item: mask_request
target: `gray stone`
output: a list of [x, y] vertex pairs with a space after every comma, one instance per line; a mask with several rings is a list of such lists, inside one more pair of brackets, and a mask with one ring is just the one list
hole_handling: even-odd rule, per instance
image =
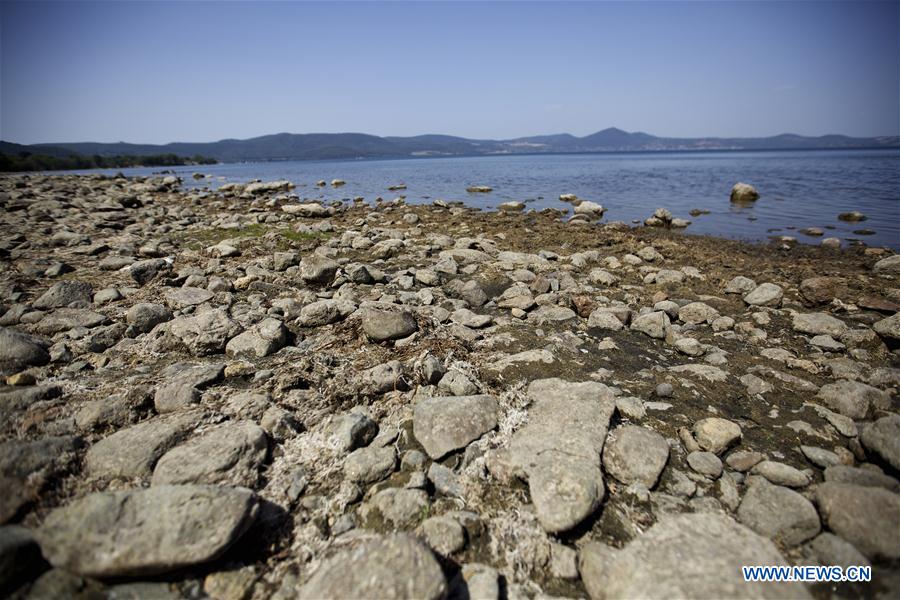
[[183, 484], [189, 483], [252, 487], [257, 483], [259, 469], [266, 457], [268, 446], [266, 435], [262, 428], [249, 421], [225, 423], [212, 428], [169, 451], [160, 458], [153, 472], [152, 485]]
[[900, 340], [900, 311], [889, 317], [881, 320], [875, 323], [873, 326], [874, 331], [883, 338], [894, 340]]
[[93, 292], [93, 288], [91, 284], [86, 282], [71, 280], [59, 281], [52, 286], [41, 296], [31, 304], [34, 308], [43, 310], [66, 307], [74, 304], [83, 306], [75, 306], [80, 308], [92, 302]]
[[600, 461], [608, 426], [615, 409], [615, 398], [612, 390], [605, 385], [594, 382], [573, 383], [558, 379], [546, 379], [532, 382], [529, 386], [527, 393], [532, 402], [528, 423], [515, 432], [509, 446], [509, 457], [511, 465], [516, 474], [526, 478], [539, 522], [546, 531], [555, 533], [572, 529], [592, 514], [597, 509], [605, 491]]
[[154, 258], [133, 263], [129, 266], [129, 272], [132, 277], [138, 284], [142, 286], [149, 282], [161, 273], [166, 273], [171, 271], [171, 263], [165, 259], [161, 258]]
[[324, 299], [303, 306], [300, 312], [299, 323], [304, 327], [318, 327], [341, 321], [351, 314], [356, 309], [355, 305], [347, 301], [331, 299]]
[[141, 303], [133, 306], [126, 312], [126, 322], [133, 327], [138, 333], [145, 333], [150, 331], [157, 325], [171, 320], [173, 316], [170, 310], [161, 304], [147, 303]]
[[619, 331], [623, 329], [624, 325], [621, 320], [608, 310], [598, 309], [592, 312], [588, 319], [588, 327], [606, 330]]
[[873, 387], [857, 381], [842, 380], [821, 387], [817, 396], [827, 405], [840, 414], [853, 419], [865, 419], [873, 406], [883, 408], [890, 406], [890, 394]]
[[900, 558], [900, 535], [898, 535], [898, 523], [900, 523], [900, 495], [875, 487], [867, 487], [835, 482], [826, 482], [818, 485], [815, 495], [820, 514], [830, 530], [849, 542], [870, 559], [893, 559]]
[[808, 546], [811, 552], [821, 565], [829, 566], [836, 565], [845, 569], [850, 566], [870, 566], [869, 561], [851, 544], [845, 540], [831, 533], [823, 532], [810, 542]]
[[686, 459], [691, 469], [700, 474], [715, 479], [721, 475], [723, 468], [722, 461], [716, 455], [711, 452], [696, 451], [688, 454]]
[[458, 370], [452, 369], [445, 374], [438, 383], [438, 388], [453, 396], [467, 396], [477, 394], [479, 390], [478, 386], [469, 379], [465, 374]]
[[749, 565], [788, 565], [772, 542], [722, 514], [698, 514], [666, 515], [643, 534], [632, 541], [621, 551], [600, 553], [590, 561], [582, 559], [582, 579], [593, 600], [611, 600], [623, 598], [757, 598], [761, 599], [812, 598], [800, 583], [745, 582], [741, 574], [741, 567]]
[[225, 350], [227, 355], [233, 357], [250, 357], [263, 358], [276, 352], [286, 345], [288, 337], [288, 331], [279, 319], [267, 318], [261, 322], [231, 339], [226, 345]]
[[820, 447], [801, 445], [800, 449], [804, 456], [812, 463], [820, 468], [824, 469], [830, 466], [841, 464], [840, 458], [835, 453]]
[[49, 344], [43, 341], [7, 328], [0, 328], [0, 373], [5, 374], [17, 372], [30, 366], [39, 366], [46, 365], [50, 360], [50, 356], [46, 349]]
[[170, 332], [188, 351], [197, 356], [215, 354], [223, 352], [229, 340], [241, 333], [241, 327], [229, 317], [225, 309], [215, 309], [194, 316], [177, 318], [169, 323]]
[[311, 254], [303, 259], [300, 266], [300, 276], [305, 282], [327, 285], [333, 281], [336, 273], [339, 268], [339, 264], [335, 261], [329, 258], [316, 254]]
[[410, 489], [388, 488], [376, 493], [372, 498], [371, 503], [386, 520], [398, 526], [407, 526], [418, 520], [429, 506], [428, 494], [420, 489]]
[[42, 563], [40, 550], [30, 530], [25, 527], [17, 525], [0, 526], [0, 593], [4, 594], [13, 590], [20, 584], [34, 576], [36, 570], [40, 569]]
[[463, 549], [466, 543], [465, 530], [457, 520], [446, 516], [439, 516], [426, 519], [421, 525], [422, 533], [427, 544], [437, 553], [444, 556], [449, 556]]
[[480, 329], [488, 326], [494, 321], [490, 315], [477, 314], [468, 309], [463, 308], [454, 311], [450, 317], [453, 322], [473, 329]]
[[403, 364], [399, 361], [393, 360], [366, 370], [361, 373], [360, 378], [364, 388], [370, 393], [379, 394], [397, 390], [402, 391], [408, 389], [408, 383], [405, 377], [405, 369]]
[[328, 426], [327, 431], [330, 438], [336, 442], [340, 450], [347, 452], [366, 446], [375, 438], [379, 429], [378, 424], [367, 416], [359, 413], [352, 412], [335, 417]]
[[714, 308], [702, 302], [692, 302], [678, 309], [678, 319], [684, 323], [693, 324], [710, 323], [720, 316], [718, 311]]
[[757, 283], [752, 279], [742, 276], [736, 276], [727, 284], [724, 290], [725, 294], [747, 294], [757, 287]]
[[655, 431], [633, 425], [625, 425], [609, 433], [605, 445], [602, 457], [602, 462], [605, 472], [624, 484], [640, 483], [650, 489], [655, 486], [669, 457], [669, 447], [664, 437]]
[[194, 287], [182, 287], [180, 288], [174, 288], [169, 290], [164, 294], [166, 302], [173, 310], [177, 310], [201, 304], [210, 300], [214, 297], [214, 293], [208, 290]]
[[694, 424], [693, 433], [698, 444], [703, 449], [719, 455], [741, 439], [741, 427], [735, 423], [718, 417], [711, 417], [700, 420]]
[[195, 412], [181, 412], [170, 416], [158, 417], [118, 431], [95, 443], [88, 451], [85, 458], [85, 468], [92, 476], [109, 478], [116, 477], [126, 478], [149, 477], [158, 459], [168, 450], [187, 437], [198, 423], [201, 415]]
[[900, 493], [900, 482], [895, 478], [873, 469], [854, 467], [848, 465], [838, 464], [826, 468], [824, 472], [825, 481], [851, 484], [866, 487], [880, 487], [890, 491]]
[[414, 435], [432, 459], [438, 459], [455, 450], [463, 448], [497, 426], [499, 408], [495, 398], [486, 395], [454, 397], [435, 397], [422, 400], [417, 403], [414, 412]]
[[771, 484], [763, 479], [756, 479], [745, 494], [737, 512], [738, 520], [760, 534], [768, 537], [780, 544], [788, 546], [795, 546], [817, 535], [821, 529], [818, 513], [811, 502], [798, 493], [785, 487]]
[[900, 472], [900, 415], [892, 414], [881, 418], [871, 424], [864, 427], [860, 435], [860, 439], [865, 448], [879, 457]]
[[343, 600], [349, 598], [377, 598], [383, 600], [398, 600], [412, 598], [423, 600], [442, 600], [447, 592], [447, 583], [440, 566], [428, 548], [410, 535], [400, 534], [381, 538], [341, 552], [318, 568], [309, 580], [299, 591], [299, 597], [321, 600]]
[[793, 329], [799, 332], [814, 335], [827, 335], [835, 337], [839, 337], [848, 329], [846, 324], [842, 321], [825, 313], [795, 313], [793, 317]]
[[345, 476], [351, 481], [358, 483], [374, 483], [380, 481], [392, 473], [396, 467], [396, 452], [392, 445], [387, 447], [371, 447], [361, 448], [351, 452], [344, 462], [343, 469]]
[[764, 477], [773, 484], [791, 487], [803, 487], [811, 483], [811, 479], [808, 474], [795, 468], [783, 463], [769, 460], [764, 460], [753, 467], [750, 473]]
[[747, 203], [756, 201], [761, 196], [754, 186], [740, 182], [733, 185], [730, 195], [730, 201], [737, 203]]
[[638, 316], [631, 322], [631, 329], [637, 331], [641, 332], [653, 338], [660, 339], [665, 338], [666, 332], [670, 325], [670, 321], [668, 315], [662, 311], [657, 311]]
[[783, 295], [783, 291], [780, 286], [770, 283], [764, 283], [759, 285], [749, 292], [743, 297], [744, 302], [749, 305], [762, 306], [776, 306], [780, 305]]
[[47, 482], [63, 471], [74, 459], [76, 450], [81, 446], [81, 440], [73, 436], [61, 436], [57, 437], [45, 437], [32, 441], [14, 439], [0, 443], [0, 488], [3, 492], [0, 496], [0, 523], [5, 523], [14, 517], [21, 508], [37, 498]]
[[164, 486], [121, 492], [101, 492], [88, 495], [50, 513], [36, 533], [44, 556], [53, 565], [81, 575], [96, 577], [138, 576], [163, 573], [192, 565], [208, 562], [218, 557], [242, 535], [254, 520], [257, 512], [257, 501], [253, 493], [246, 489], [191, 485], [187, 486]]
[[900, 254], [896, 254], [879, 260], [872, 267], [873, 272], [880, 274], [900, 275]]
[[415, 318], [409, 312], [401, 311], [385, 311], [374, 309], [366, 309], [362, 316], [362, 324], [363, 330], [369, 339], [376, 342], [405, 338], [416, 332], [418, 328]]
[[90, 329], [111, 322], [107, 316], [88, 309], [76, 308], [58, 308], [39, 321], [35, 327], [36, 332], [42, 335], [51, 335], [76, 328], [83, 328]]
[[159, 413], [173, 412], [190, 406], [199, 403], [202, 389], [222, 380], [224, 372], [224, 364], [217, 364], [189, 365], [182, 363], [177, 363], [168, 367], [160, 373], [164, 382], [157, 389], [154, 395], [154, 406]]

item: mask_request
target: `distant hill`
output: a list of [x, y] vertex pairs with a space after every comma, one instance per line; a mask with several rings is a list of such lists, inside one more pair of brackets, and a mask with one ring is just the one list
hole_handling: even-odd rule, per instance
[[900, 136], [857, 138], [839, 135], [812, 137], [789, 134], [760, 138], [664, 138], [641, 132], [628, 132], [615, 128], [609, 128], [584, 137], [562, 134], [525, 137], [508, 140], [471, 139], [442, 135], [423, 135], [411, 137], [382, 137], [358, 133], [324, 133], [298, 134], [282, 133], [243, 140], [229, 139], [206, 143], [173, 143], [162, 145], [93, 142], [22, 145], [0, 142], [0, 152], [10, 153], [25, 151], [63, 157], [73, 152], [83, 155], [115, 156], [175, 154], [179, 156], [201, 155], [225, 162], [367, 158], [389, 158], [423, 156], [460, 156], [508, 154], [583, 152], [587, 153], [608, 152], [703, 150], [770, 150], [803, 149], [893, 148], [900, 147]]

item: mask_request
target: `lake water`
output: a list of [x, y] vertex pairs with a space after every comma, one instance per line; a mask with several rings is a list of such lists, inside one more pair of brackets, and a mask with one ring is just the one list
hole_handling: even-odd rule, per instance
[[[423, 159], [337, 161], [296, 161], [226, 164], [172, 169], [184, 177], [186, 186], [216, 186], [232, 181], [289, 179], [298, 186], [294, 193], [305, 199], [339, 200], [362, 196], [370, 201], [379, 196], [388, 199], [405, 194], [408, 203], [430, 202], [435, 199], [456, 200], [490, 211], [509, 199], [526, 202], [528, 208], [570, 210], [571, 206], [558, 200], [559, 194], [570, 193], [606, 206], [605, 221], [645, 220], [658, 207], [666, 207], [676, 216], [692, 220], [688, 233], [710, 234], [746, 240], [764, 240], [774, 235], [790, 235], [805, 243], [819, 243], [821, 238], [806, 236], [798, 230], [809, 227], [825, 228], [825, 236], [900, 249], [900, 150], [839, 150], [827, 151], [736, 152], [502, 156]], [[735, 206], [729, 202], [730, 187], [739, 180], [756, 186], [762, 197], [751, 206]], [[840, 222], [838, 214], [855, 210], [864, 213], [869, 219], [859, 223]], [[337, 179], [348, 182], [340, 188], [316, 188], [315, 181]], [[486, 194], [470, 194], [465, 191], [469, 185], [489, 185], [494, 191]], [[197, 170], [214, 177], [196, 183], [189, 175]], [[125, 174], [150, 174], [159, 168], [125, 169]], [[388, 192], [388, 185], [406, 183], [405, 191]], [[705, 209], [711, 214], [691, 218], [690, 209]], [[871, 234], [853, 232], [872, 229]]]

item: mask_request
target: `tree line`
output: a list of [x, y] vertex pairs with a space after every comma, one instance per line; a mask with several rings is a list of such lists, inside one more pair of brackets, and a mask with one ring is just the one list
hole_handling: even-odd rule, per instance
[[139, 167], [175, 166], [216, 164], [217, 160], [199, 155], [191, 157], [181, 157], [173, 153], [154, 155], [140, 156], [124, 155], [110, 156], [73, 154], [69, 156], [62, 157], [22, 152], [16, 154], [0, 153], [0, 172], [34, 171], [100, 169]]

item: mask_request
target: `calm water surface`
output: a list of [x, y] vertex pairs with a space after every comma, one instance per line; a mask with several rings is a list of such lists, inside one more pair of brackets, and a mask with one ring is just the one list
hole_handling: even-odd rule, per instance
[[[557, 199], [561, 193], [572, 193], [607, 207], [605, 221], [629, 221], [648, 218], [657, 207], [666, 207], [676, 216], [692, 220], [688, 232], [760, 241], [774, 235], [791, 235], [806, 243], [818, 243], [821, 238], [808, 237], [797, 230], [808, 227], [825, 228], [825, 236], [900, 248], [900, 150], [810, 151], [503, 156], [426, 159], [244, 163], [175, 168], [189, 186], [217, 187], [224, 182], [287, 179], [299, 186], [294, 192], [304, 199], [339, 200], [362, 196], [371, 201], [378, 195], [388, 200], [402, 193], [410, 203], [429, 202], [435, 199], [458, 200], [489, 211], [508, 200], [525, 201], [529, 208], [571, 208]], [[733, 206], [729, 201], [730, 188], [737, 181], [753, 184], [762, 196], [753, 206]], [[838, 221], [838, 214], [858, 210], [869, 218], [860, 224]], [[315, 188], [316, 180], [344, 179], [348, 184], [339, 188]], [[471, 184], [493, 186], [492, 194], [468, 194], [464, 189]], [[127, 169], [125, 174], [150, 174], [159, 168]], [[196, 182], [189, 175], [198, 170], [214, 178]], [[710, 214], [690, 218], [689, 211], [696, 208], [710, 210]], [[406, 191], [390, 192], [386, 187], [400, 183], [408, 184]], [[860, 230], [873, 230], [872, 234], [853, 233]]]

